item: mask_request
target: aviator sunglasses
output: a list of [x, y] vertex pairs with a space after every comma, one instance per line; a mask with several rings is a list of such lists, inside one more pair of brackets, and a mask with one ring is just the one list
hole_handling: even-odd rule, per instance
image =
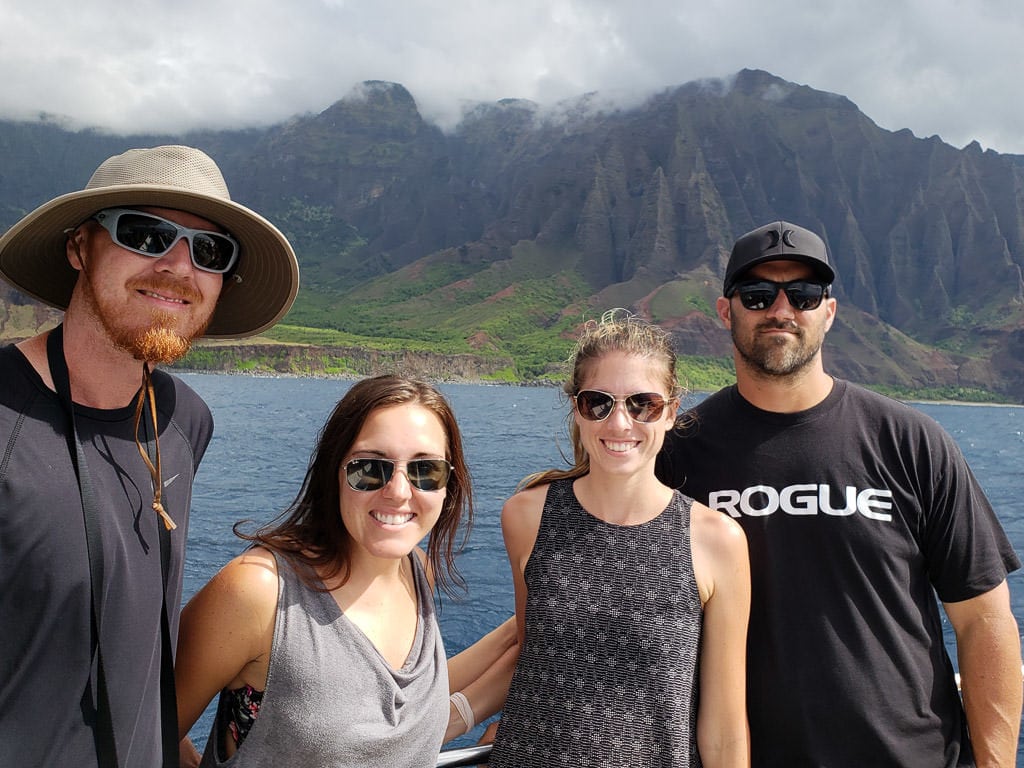
[[819, 307], [824, 297], [828, 295], [828, 286], [818, 282], [803, 280], [796, 280], [785, 282], [777, 282], [766, 280], [757, 280], [738, 283], [730, 294], [738, 293], [741, 303], [746, 310], [761, 311], [770, 308], [774, 303], [780, 291], [784, 292], [791, 306], [798, 311], [809, 311]]
[[223, 233], [188, 228], [160, 216], [135, 210], [116, 208], [109, 208], [96, 213], [92, 218], [108, 231], [114, 243], [135, 253], [156, 258], [164, 255], [181, 239], [187, 239], [192, 263], [196, 269], [207, 272], [221, 274], [228, 272], [238, 260], [239, 244], [230, 236]]
[[624, 403], [627, 413], [635, 421], [648, 424], [662, 417], [667, 401], [662, 395], [655, 393], [635, 393], [622, 398], [617, 398], [606, 392], [595, 390], [581, 390], [574, 397], [577, 410], [584, 419], [591, 421], [603, 421], [611, 415], [617, 402]]
[[417, 459], [404, 462], [382, 458], [357, 458], [349, 461], [344, 467], [346, 480], [350, 488], [356, 491], [376, 491], [385, 487], [391, 480], [398, 466], [404, 463], [406, 476], [411, 486], [421, 491], [437, 491], [446, 487], [452, 468], [451, 464], [443, 459]]

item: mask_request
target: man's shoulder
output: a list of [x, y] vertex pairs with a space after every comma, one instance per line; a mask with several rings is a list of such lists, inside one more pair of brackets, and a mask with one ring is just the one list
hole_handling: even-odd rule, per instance
[[181, 377], [162, 370], [158, 369], [152, 372], [152, 377], [157, 397], [162, 401], [166, 401], [173, 412], [177, 413], [183, 409], [195, 409], [200, 413], [209, 414], [209, 407], [203, 398], [188, 384]]
[[729, 408], [733, 401], [736, 386], [734, 383], [700, 398], [696, 403], [688, 407], [683, 414], [698, 414], [707, 413]]
[[658, 460], [664, 464], [672, 453], [682, 453], [684, 445], [688, 450], [696, 448], [696, 438], [717, 432], [723, 424], [737, 418], [733, 405], [735, 384], [708, 395], [695, 404], [688, 407], [677, 417], [674, 427], [666, 434], [662, 450]]
[[686, 410], [677, 418], [676, 425], [668, 437], [669, 443], [711, 432], [717, 435], [721, 430], [732, 431], [738, 429], [749, 430], [760, 423], [773, 432], [800, 424], [812, 424], [827, 418], [836, 430], [846, 424], [855, 425], [868, 421], [880, 426], [884, 424], [894, 431], [941, 430], [938, 424], [926, 414], [912, 406], [843, 379], [835, 379], [833, 388], [827, 398], [810, 409], [796, 413], [777, 413], [761, 410], [752, 405], [741, 396], [735, 384], [720, 389]]
[[929, 456], [936, 460], [961, 461], [956, 458], [960, 451], [953, 436], [931, 415], [913, 405], [873, 391], [862, 386], [846, 382], [841, 404], [835, 411], [833, 438], [840, 443], [845, 439], [866, 440], [882, 454], [915, 452], [920, 456]]
[[199, 459], [205, 453], [205, 449], [213, 435], [214, 427], [213, 415], [208, 405], [202, 397], [178, 376], [157, 370], [153, 372], [153, 381], [157, 399], [157, 407], [186, 438]]
[[909, 407], [903, 402], [870, 389], [863, 385], [839, 378], [834, 378], [835, 386], [842, 388], [842, 396], [851, 400], [882, 409], [894, 409], [898, 411]]
[[6, 406], [11, 407], [45, 391], [41, 381], [29, 362], [13, 343], [0, 346], [0, 402]]
[[4, 343], [0, 345], [0, 364], [5, 372], [12, 367], [20, 367], [27, 363], [24, 356], [18, 349], [14, 343]]
[[693, 431], [699, 424], [711, 420], [726, 419], [735, 416], [737, 402], [736, 385], [729, 385], [704, 397], [700, 401], [686, 409], [677, 420], [675, 432], [679, 434], [686, 434]]
[[888, 421], [910, 427], [942, 430], [933, 418], [911, 404], [871, 390], [861, 385], [850, 382], [837, 380], [837, 384], [846, 387], [843, 396], [844, 402], [849, 406], [874, 415], [876, 420]]

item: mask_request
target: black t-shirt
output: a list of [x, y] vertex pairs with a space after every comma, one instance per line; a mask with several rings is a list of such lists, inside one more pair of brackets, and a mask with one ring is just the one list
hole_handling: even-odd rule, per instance
[[698, 404], [688, 425], [679, 427], [668, 436], [656, 470], [662, 481], [735, 518], [746, 531], [751, 559], [752, 600], [748, 647], [748, 704], [754, 766], [973, 766], [962, 707], [943, 642], [941, 614], [935, 596], [948, 603], [972, 598], [997, 586], [1020, 564], [989, 503], [951, 437], [933, 420], [915, 409], [838, 379], [826, 401], [797, 414], [769, 413], [753, 407], [731, 386]]
[[[0, 766], [96, 766], [93, 734], [82, 707], [90, 670], [90, 575], [81, 502], [67, 438], [67, 416], [61, 404], [15, 347], [0, 348]], [[152, 507], [152, 480], [133, 438], [134, 404], [111, 411], [76, 406], [76, 419], [99, 509], [105, 572], [101, 598], [103, 655], [119, 757], [123, 765], [150, 768], [161, 763], [159, 686], [161, 662], [160, 623], [162, 581], [158, 518]], [[170, 533], [171, 553], [167, 591], [172, 637], [176, 637], [193, 476], [212, 435], [212, 418], [204, 402], [180, 380], [158, 371], [154, 372], [165, 508], [179, 527]]]

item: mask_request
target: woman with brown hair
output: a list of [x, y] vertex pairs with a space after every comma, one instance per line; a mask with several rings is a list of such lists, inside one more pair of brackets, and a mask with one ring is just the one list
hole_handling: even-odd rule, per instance
[[[182, 613], [176, 670], [180, 735], [184, 736], [208, 704], [219, 693], [218, 709], [202, 766], [433, 766], [443, 739], [462, 734], [467, 722], [494, 714], [502, 705], [515, 654], [515, 631], [511, 620], [447, 663], [431, 597], [435, 582], [447, 591], [461, 582], [453, 560], [460, 528], [464, 539], [472, 517], [472, 494], [458, 426], [446, 398], [428, 384], [392, 375], [359, 381], [344, 395], [322, 430], [299, 496], [278, 520], [251, 535], [238, 533], [254, 546], [227, 564], [189, 603]], [[418, 544], [429, 535], [426, 553]]]

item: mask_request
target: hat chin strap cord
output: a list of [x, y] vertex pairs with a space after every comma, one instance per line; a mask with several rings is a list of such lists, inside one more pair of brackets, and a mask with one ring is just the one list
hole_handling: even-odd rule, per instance
[[[154, 389], [152, 383], [151, 373], [148, 362], [143, 362], [143, 381], [136, 404], [133, 430], [139, 452], [150, 473], [154, 496], [151, 506], [160, 517], [165, 527], [168, 531], [176, 529], [177, 525], [166, 511], [162, 504], [162, 479], [161, 456], [159, 444], [157, 414]], [[148, 401], [151, 416], [155, 450], [155, 464], [137, 437], [143, 411]]]
[[[91, 631], [91, 654], [96, 660], [96, 676], [94, 682], [91, 675], [82, 696], [83, 704], [95, 708], [94, 742], [99, 768], [120, 768], [103, 658], [101, 639], [101, 605], [98, 597], [104, 586], [104, 557], [101, 532], [102, 520], [89, 473], [84, 447], [77, 431], [75, 412], [70, 390], [70, 378], [63, 347], [63, 327], [59, 324], [47, 337], [47, 354], [50, 373], [58, 396], [69, 418], [70, 428], [67, 437], [72, 462], [80, 490], [90, 577]], [[163, 526], [159, 526], [161, 576], [162, 580], [161, 635], [161, 672], [160, 689], [162, 764], [164, 768], [179, 768], [179, 758], [177, 714], [173, 667], [173, 659], [166, 597], [170, 566], [170, 529], [175, 527], [160, 503], [160, 485], [155, 485], [153, 507], [165, 518]], [[144, 368], [144, 383], [135, 419], [135, 436], [138, 445], [138, 429], [144, 394], [149, 393], [155, 434], [156, 428], [155, 397], [147, 364]], [[159, 450], [156, 467], [145, 456], [152, 475], [159, 472]], [[95, 703], [92, 692], [95, 686]]]

